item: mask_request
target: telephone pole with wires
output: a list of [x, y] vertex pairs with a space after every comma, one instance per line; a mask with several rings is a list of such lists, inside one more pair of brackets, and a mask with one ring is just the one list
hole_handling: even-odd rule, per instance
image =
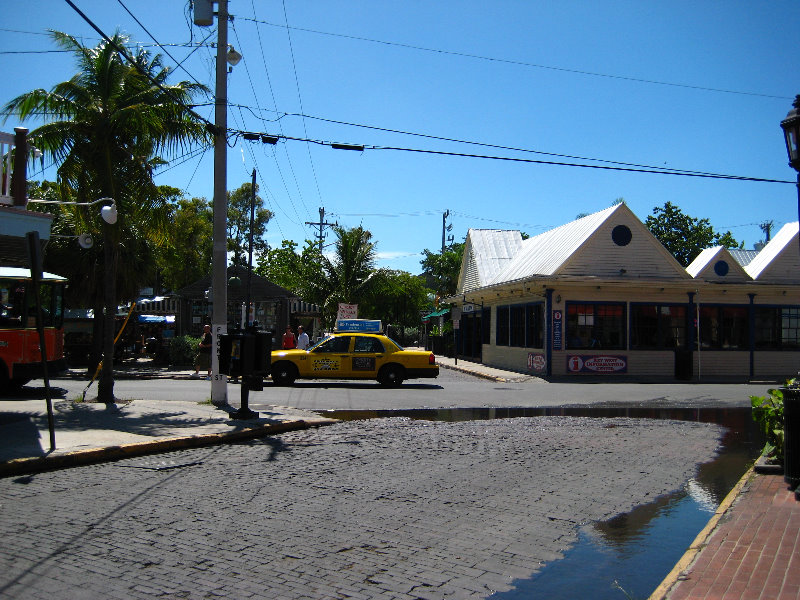
[[320, 217], [318, 222], [305, 222], [306, 225], [311, 225], [319, 228], [319, 232], [314, 235], [317, 241], [320, 254], [322, 254], [323, 249], [323, 245], [326, 235], [324, 232], [324, 227], [331, 227], [338, 226], [338, 222], [331, 223], [325, 222], [325, 211], [324, 207], [319, 207], [319, 213]]

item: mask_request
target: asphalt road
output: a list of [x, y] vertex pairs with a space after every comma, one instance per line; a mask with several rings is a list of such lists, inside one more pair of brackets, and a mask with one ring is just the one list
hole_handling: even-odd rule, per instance
[[[426, 408], [597, 406], [690, 407], [750, 407], [749, 395], [765, 395], [770, 384], [701, 384], [685, 383], [663, 384], [615, 383], [549, 383], [538, 380], [499, 383], [443, 368], [439, 377], [433, 380], [412, 380], [395, 389], [382, 388], [377, 382], [301, 380], [291, 387], [278, 387], [267, 381], [263, 391], [249, 393], [250, 406], [267, 405], [280, 405], [312, 410], [328, 410], [339, 409], [358, 410]], [[204, 380], [142, 379], [118, 379], [115, 383], [115, 395], [122, 399], [137, 399], [203, 401], [210, 398], [210, 383]], [[88, 382], [72, 379], [55, 379], [52, 383], [56, 397], [67, 399], [79, 398]], [[18, 396], [22, 398], [41, 398], [45, 394], [41, 382], [32, 382]], [[241, 396], [239, 384], [228, 384], [228, 397], [230, 405], [239, 406]], [[96, 395], [96, 383], [86, 396]]]

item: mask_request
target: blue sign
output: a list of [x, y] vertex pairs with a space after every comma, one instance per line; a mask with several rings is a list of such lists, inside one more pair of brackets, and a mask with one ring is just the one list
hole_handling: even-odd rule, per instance
[[336, 326], [335, 331], [340, 333], [343, 332], [379, 333], [382, 331], [382, 324], [380, 320], [350, 319], [340, 319], [336, 321]]
[[552, 350], [562, 350], [562, 334], [563, 314], [561, 310], [554, 310], [552, 313]]

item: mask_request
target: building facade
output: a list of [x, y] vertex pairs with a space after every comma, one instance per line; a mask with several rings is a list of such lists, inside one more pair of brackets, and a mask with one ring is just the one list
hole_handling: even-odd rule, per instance
[[548, 377], [577, 377], [595, 375], [642, 380], [741, 381], [758, 379], [779, 380], [795, 376], [800, 368], [800, 249], [797, 223], [787, 223], [759, 253], [733, 251], [720, 247], [704, 250], [687, 269], [682, 267], [625, 204], [619, 204], [523, 241], [520, 231], [472, 230], [468, 232], [456, 296], [448, 299], [458, 320], [458, 355], [502, 368]]

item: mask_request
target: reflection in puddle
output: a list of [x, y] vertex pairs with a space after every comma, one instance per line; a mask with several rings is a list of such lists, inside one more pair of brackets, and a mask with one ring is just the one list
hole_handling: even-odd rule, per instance
[[674, 566], [711, 517], [716, 509], [757, 456], [763, 444], [763, 438], [753, 423], [750, 408], [724, 408], [680, 409], [559, 407], [546, 408], [419, 409], [370, 411], [320, 411], [324, 416], [346, 420], [397, 417], [447, 422], [536, 416], [613, 417], [663, 419], [713, 423], [727, 428], [717, 458], [699, 466], [697, 476], [686, 483], [682, 489], [606, 521], [589, 524], [579, 528], [576, 545], [565, 551], [563, 559], [549, 563], [528, 579], [515, 581], [512, 591], [494, 594], [491, 598], [501, 600], [569, 599], [582, 598], [617, 600], [647, 598]]
[[646, 599], [678, 561], [687, 547], [712, 516], [715, 509], [697, 501], [693, 496], [683, 490], [606, 522], [585, 526], [579, 530], [577, 543], [566, 552], [563, 559], [550, 563], [531, 578], [514, 582], [515, 588], [509, 592], [492, 595], [493, 600], [518, 600], [590, 598], [600, 600]]

